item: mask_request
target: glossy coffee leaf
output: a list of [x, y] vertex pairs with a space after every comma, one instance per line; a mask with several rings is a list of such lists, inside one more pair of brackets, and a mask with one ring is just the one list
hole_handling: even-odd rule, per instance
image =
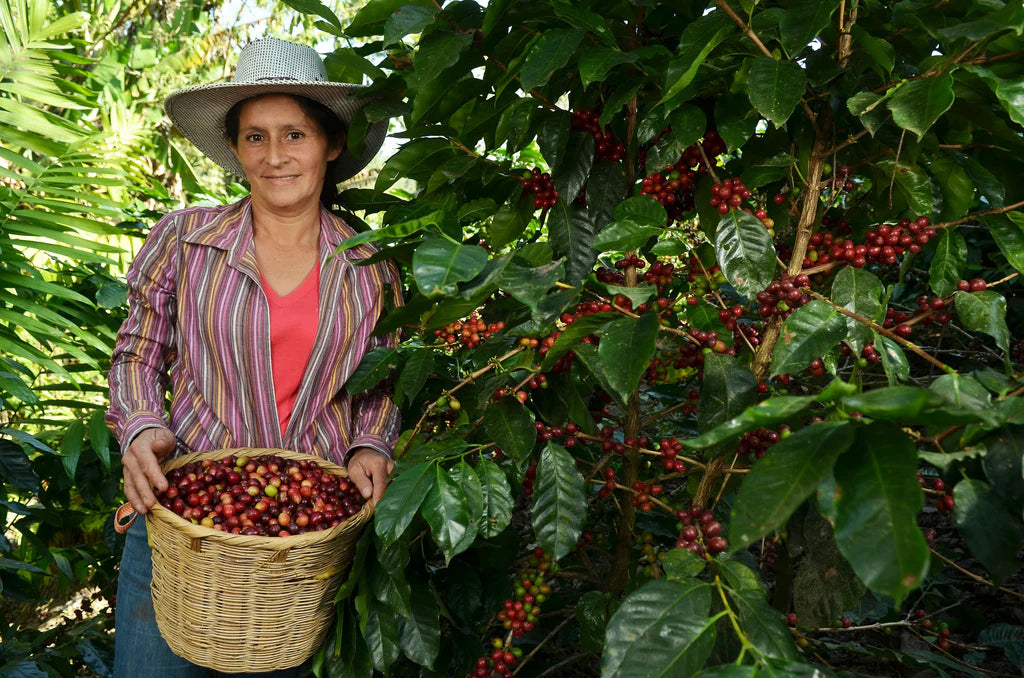
[[383, 35], [388, 21], [397, 10], [407, 5], [417, 5], [427, 7], [433, 7], [433, 3], [428, 0], [372, 0], [364, 5], [355, 15], [352, 20], [345, 28], [345, 33], [351, 37], [365, 37]]
[[765, 56], [759, 56], [752, 59], [748, 77], [748, 96], [752, 105], [777, 128], [782, 127], [800, 102], [806, 86], [806, 74], [798, 63], [791, 61], [778, 60]]
[[520, 73], [520, 87], [525, 91], [538, 87], [543, 87], [557, 70], [566, 66], [578, 46], [585, 36], [585, 31], [578, 29], [549, 29], [544, 32], [528, 54]]
[[517, 460], [523, 458], [531, 452], [537, 439], [533, 413], [512, 397], [506, 397], [498, 400], [484, 411], [483, 430], [489, 442], [493, 442], [508, 456]]
[[974, 479], [965, 479], [958, 482], [952, 491], [955, 501], [954, 518], [971, 554], [981, 562], [997, 584], [1005, 582], [1021, 568], [1021, 562], [1017, 557], [1024, 535], [1024, 527], [1021, 522], [1019, 505], [1013, 514], [986, 482]]
[[389, 347], [378, 347], [367, 352], [354, 372], [345, 384], [346, 391], [352, 395], [368, 390], [390, 375], [393, 369], [397, 367], [400, 361], [399, 350]]
[[761, 537], [783, 527], [797, 508], [810, 496], [830, 473], [838, 457], [849, 448], [853, 441], [854, 427], [849, 422], [828, 421], [813, 423], [772, 446], [761, 460], [753, 465], [740, 487], [733, 508], [729, 531], [729, 543], [732, 550], [742, 549]]
[[665, 554], [665, 558], [662, 562], [666, 577], [672, 580], [686, 582], [693, 579], [705, 570], [708, 563], [700, 556], [684, 548], [674, 548]]
[[501, 289], [508, 293], [535, 312], [540, 302], [564, 275], [564, 264], [561, 260], [540, 266], [531, 268], [510, 263], [505, 267], [498, 281]]
[[1000, 215], [992, 215], [982, 218], [996, 244], [1009, 263], [1019, 272], [1024, 273], [1024, 212], [1016, 211]]
[[1005, 298], [995, 291], [967, 292], [957, 291], [955, 299], [955, 307], [964, 329], [989, 335], [994, 339], [997, 346], [1004, 351], [1009, 351], [1010, 336], [1006, 320], [1007, 303]]
[[458, 244], [446, 239], [436, 238], [422, 243], [413, 254], [412, 271], [418, 288], [423, 295], [430, 297], [456, 294], [457, 284], [472, 279], [484, 269], [488, 259], [487, 252], [482, 247]]
[[739, 624], [750, 642], [765, 657], [782, 660], [795, 660], [799, 655], [791, 633], [785, 624], [781, 613], [773, 608], [761, 594], [751, 591], [730, 591], [728, 595], [734, 610], [739, 615]]
[[690, 24], [683, 30], [677, 52], [681, 56], [670, 61], [666, 69], [664, 88], [662, 102], [667, 101], [685, 89], [694, 79], [700, 68], [714, 48], [727, 39], [738, 30], [724, 13], [714, 12], [706, 14]]
[[384, 29], [384, 46], [387, 47], [392, 44], [401, 41], [401, 39], [410, 34], [417, 34], [432, 23], [437, 13], [437, 8], [410, 4], [399, 7], [387, 20]]
[[523, 194], [514, 205], [502, 205], [494, 216], [487, 230], [487, 240], [492, 247], [499, 248], [516, 240], [523, 232], [529, 223], [534, 211], [533, 199], [532, 195]]
[[834, 470], [837, 496], [835, 527], [836, 544], [860, 579], [872, 590], [892, 597], [898, 605], [905, 595], [920, 586], [929, 566], [928, 548], [917, 522], [917, 516], [923, 504], [923, 493], [917, 481], [917, 454], [915, 446], [899, 428], [886, 424], [875, 424], [860, 429], [851, 448], [837, 462]]
[[449, 470], [450, 477], [462, 490], [465, 495], [469, 516], [468, 534], [473, 536], [469, 543], [476, 539], [484, 510], [484, 500], [482, 482], [475, 469], [464, 458]]
[[797, 0], [790, 4], [781, 21], [779, 27], [783, 46], [789, 54], [794, 55], [804, 49], [817, 37], [819, 33], [829, 25], [833, 14], [840, 5], [840, 0]]
[[649, 312], [637, 318], [624, 318], [611, 322], [603, 329], [598, 350], [598, 355], [607, 375], [607, 379], [615, 394], [622, 400], [627, 400], [636, 389], [656, 348], [656, 341], [659, 328], [657, 314]]
[[428, 378], [436, 373], [435, 352], [427, 348], [421, 348], [413, 351], [404, 364], [398, 378], [396, 386], [396, 405], [402, 401], [413, 401], [426, 383]]
[[713, 353], [705, 357], [703, 386], [698, 404], [697, 417], [698, 430], [704, 432], [712, 429], [722, 423], [739, 415], [750, 406], [758, 402], [758, 389], [756, 380], [748, 367], [740, 365], [738, 360], [730, 355]]
[[412, 521], [433, 483], [434, 462], [421, 462], [392, 478], [387, 490], [375, 507], [374, 522], [376, 533], [386, 546], [395, 542], [402, 534]]
[[501, 533], [509, 524], [512, 516], [513, 500], [510, 487], [506, 476], [496, 464], [488, 460], [481, 460], [476, 468], [477, 474], [480, 482], [482, 498], [482, 509], [479, 521], [479, 532], [482, 537], [489, 538]]
[[708, 584], [687, 584], [665, 580], [656, 580], [643, 585], [625, 599], [608, 624], [601, 669], [601, 678], [669, 678], [695, 675], [707, 660], [714, 646], [716, 616], [709, 616], [712, 591]]
[[432, 667], [440, 649], [440, 636], [439, 609], [433, 593], [429, 586], [421, 584], [413, 587], [410, 614], [399, 619], [399, 638], [400, 646], [405, 656], [414, 662], [428, 668]]
[[982, 465], [990, 485], [1009, 507], [1016, 507], [1018, 516], [1024, 508], [1024, 475], [1021, 470], [1024, 463], [1024, 426], [1014, 425], [1001, 428], [984, 440], [986, 452], [982, 460]]
[[608, 621], [608, 611], [611, 602], [605, 595], [598, 591], [589, 591], [580, 597], [574, 611], [575, 616], [579, 623], [580, 642], [584, 650], [597, 654], [603, 650], [605, 633]]
[[375, 670], [386, 674], [388, 669], [400, 656], [398, 619], [393, 612], [375, 601], [370, 600], [364, 635], [373, 664]]
[[897, 194], [915, 214], [927, 216], [931, 214], [934, 202], [931, 178], [924, 170], [915, 164], [910, 164], [893, 160], [881, 160], [874, 165], [883, 171], [886, 182], [894, 182]]
[[764, 225], [752, 215], [740, 210], [733, 210], [720, 218], [714, 238], [715, 250], [722, 272], [738, 293], [750, 301], [771, 283], [774, 275], [776, 263], [776, 254], [770, 235]]
[[907, 381], [910, 371], [909, 363], [903, 350], [896, 342], [880, 334], [874, 333], [874, 345], [888, 380], [890, 386], [895, 386], [899, 382]]
[[664, 229], [660, 227], [642, 226], [628, 222], [615, 222], [603, 229], [598, 235], [593, 244], [594, 248], [601, 252], [627, 252], [641, 247], [650, 239], [663, 233]]
[[610, 70], [619, 65], [637, 61], [638, 57], [635, 53], [622, 51], [615, 49], [600, 47], [595, 47], [584, 51], [579, 60], [579, 69], [582, 80], [585, 87], [594, 82], [603, 80]]
[[887, 104], [893, 116], [893, 121], [902, 128], [913, 132], [920, 138], [952, 105], [955, 98], [953, 91], [953, 78], [951, 72], [946, 71], [937, 76], [905, 81], [893, 95]]
[[549, 442], [542, 452], [537, 468], [533, 504], [531, 510], [533, 527], [540, 546], [557, 561], [565, 556], [576, 546], [586, 520], [587, 508], [584, 479], [576, 465], [574, 458], [563, 447]]
[[564, 153], [559, 163], [551, 168], [551, 180], [561, 200], [568, 204], [574, 202], [580, 191], [585, 184], [593, 167], [595, 142], [592, 135], [578, 130], [572, 130], [569, 135]]
[[847, 333], [846, 317], [821, 300], [812, 300], [792, 313], [785, 321], [772, 358], [771, 375], [799, 372], [804, 369], [814, 360], [826, 354], [845, 338]]
[[968, 251], [966, 241], [963, 235], [953, 228], [945, 228], [940, 233], [929, 271], [929, 285], [937, 296], [945, 297], [956, 290], [958, 281], [963, 278], [963, 271], [966, 264]]
[[[883, 301], [885, 290], [880, 280], [870, 272], [852, 267], [844, 267], [836, 276], [833, 282], [830, 297], [833, 302], [847, 310], [874, 322], [878, 322], [884, 319], [885, 307]], [[863, 348], [874, 340], [872, 330], [864, 324], [852, 318], [844, 317], [846, 328], [846, 340], [855, 355], [860, 355]]]
[[776, 396], [748, 408], [741, 414], [696, 437], [684, 440], [683, 445], [691, 449], [705, 449], [727, 440], [736, 439], [739, 435], [760, 427], [773, 427], [792, 420], [803, 413], [814, 403], [815, 399], [809, 396]]
[[938, 217], [943, 221], [950, 221], [966, 215], [975, 198], [975, 188], [974, 183], [966, 171], [954, 157], [947, 155], [943, 155], [934, 159], [928, 167], [943, 197], [942, 208]]
[[549, 371], [559, 358], [572, 349], [585, 337], [595, 334], [603, 334], [600, 330], [612, 321], [617, 319], [621, 316], [616, 312], [590, 314], [578, 318], [561, 333], [547, 352], [541, 364], [542, 370]]
[[576, 285], [580, 283], [592, 270], [599, 254], [592, 245], [600, 229], [600, 225], [586, 207], [569, 204], [560, 197], [548, 215], [548, 224], [550, 243], [557, 257], [566, 257], [566, 282]]

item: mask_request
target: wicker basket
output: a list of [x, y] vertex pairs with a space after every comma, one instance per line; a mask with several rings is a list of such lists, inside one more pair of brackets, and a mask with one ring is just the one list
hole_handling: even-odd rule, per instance
[[[191, 523], [158, 504], [145, 516], [153, 557], [152, 596], [156, 620], [162, 636], [174, 652], [196, 664], [224, 672], [264, 672], [294, 667], [309, 658], [319, 647], [336, 613], [333, 599], [352, 560], [355, 542], [374, 511], [369, 501], [358, 514], [331, 529], [283, 538], [229, 534]], [[219, 459], [233, 454], [250, 456], [273, 455], [292, 460], [310, 459], [309, 455], [281, 449], [240, 448], [190, 454], [166, 462], [164, 473], [196, 460]], [[344, 468], [317, 457], [321, 469], [336, 475], [348, 476]]]

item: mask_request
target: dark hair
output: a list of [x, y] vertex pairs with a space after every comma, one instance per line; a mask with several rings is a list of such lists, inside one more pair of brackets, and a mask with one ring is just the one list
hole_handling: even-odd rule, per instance
[[[286, 93], [281, 93], [293, 98], [307, 116], [315, 122], [320, 131], [327, 139], [330, 147], [341, 148], [344, 154], [347, 141], [347, 127], [330, 108], [317, 101], [301, 95]], [[235, 104], [225, 115], [225, 138], [237, 148], [242, 105], [247, 102], [277, 93], [272, 92], [245, 99]], [[328, 209], [333, 209], [338, 202], [337, 182], [335, 181], [338, 158], [328, 162], [320, 199], [321, 203]]]

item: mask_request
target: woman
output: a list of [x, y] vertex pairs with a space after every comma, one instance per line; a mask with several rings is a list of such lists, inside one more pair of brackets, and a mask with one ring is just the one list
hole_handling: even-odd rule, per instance
[[[374, 252], [363, 245], [332, 256], [338, 245], [355, 232], [329, 210], [336, 196], [336, 183], [357, 173], [381, 147], [387, 122], [371, 125], [361, 159], [346, 152], [345, 126], [360, 105], [357, 86], [328, 82], [322, 60], [311, 48], [272, 38], [250, 43], [241, 51], [234, 81], [184, 89], [170, 96], [164, 107], [179, 131], [219, 165], [250, 182], [250, 196], [230, 206], [186, 209], [169, 214], [153, 228], [128, 272], [130, 312], [118, 335], [109, 376], [111, 403], [106, 420], [122, 444], [125, 493], [135, 511], [144, 515], [168, 484], [158, 465], [163, 458], [192, 451], [238, 447], [285, 447], [343, 462], [363, 497], [377, 501], [384, 491], [399, 423], [395, 405], [380, 390], [349, 396], [343, 387], [368, 349], [393, 344], [392, 337], [372, 337], [373, 326], [390, 305], [401, 303], [401, 292], [394, 269], [385, 264], [354, 265]], [[160, 636], [153, 617], [149, 588], [151, 570], [143, 520], [129, 530], [120, 571], [116, 623], [115, 676], [204, 676], [208, 672], [172, 654]], [[169, 417], [164, 406], [168, 385], [171, 392]]]

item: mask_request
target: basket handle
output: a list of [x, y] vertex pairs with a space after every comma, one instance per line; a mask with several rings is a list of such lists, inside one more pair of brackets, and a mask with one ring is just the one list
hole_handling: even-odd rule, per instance
[[115, 511], [114, 525], [115, 531], [119, 534], [125, 534], [134, 523], [138, 515], [130, 503], [124, 503]]

